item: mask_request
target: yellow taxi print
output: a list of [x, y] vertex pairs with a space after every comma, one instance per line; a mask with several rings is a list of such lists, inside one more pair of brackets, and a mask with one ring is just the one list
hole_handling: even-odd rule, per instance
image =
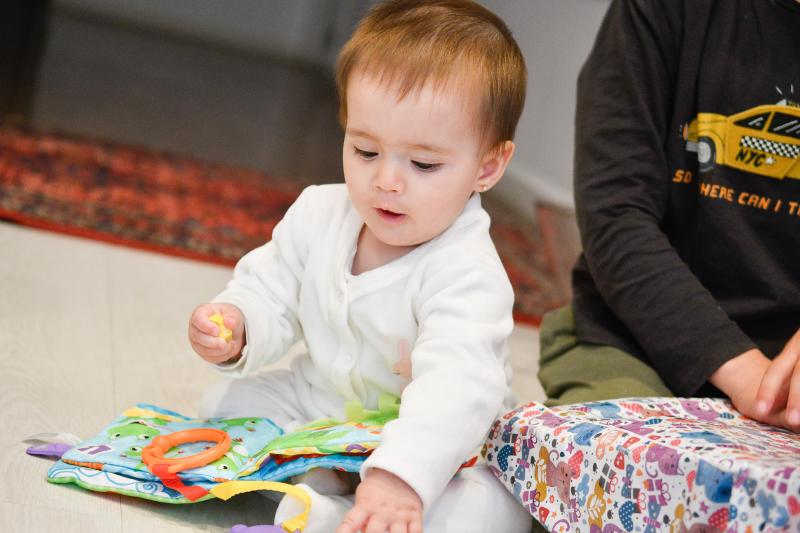
[[718, 164], [761, 175], [779, 179], [787, 178], [800, 179], [800, 106], [792, 102], [775, 105], [761, 105], [730, 116], [701, 112], [683, 131], [687, 151], [696, 152], [701, 172], [706, 172]]

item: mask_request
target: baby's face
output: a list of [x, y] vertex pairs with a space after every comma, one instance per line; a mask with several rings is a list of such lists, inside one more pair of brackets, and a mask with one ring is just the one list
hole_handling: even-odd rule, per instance
[[351, 201], [365, 222], [366, 230], [385, 245], [408, 247], [424, 243], [446, 230], [462, 211], [472, 192], [478, 189], [482, 168], [481, 141], [475, 129], [476, 106], [450, 89], [435, 90], [428, 83], [418, 92], [412, 92], [399, 101], [396, 89], [379, 83], [376, 79], [355, 73], [349, 81], [347, 95], [347, 119], [343, 150], [343, 169]]

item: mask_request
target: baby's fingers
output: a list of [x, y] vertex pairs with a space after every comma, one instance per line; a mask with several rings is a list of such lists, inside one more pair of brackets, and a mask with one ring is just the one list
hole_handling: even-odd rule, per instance
[[230, 344], [219, 338], [209, 336], [204, 334], [195, 328], [190, 328], [189, 335], [189, 339], [193, 348], [197, 354], [207, 361], [215, 364], [225, 362], [231, 358], [233, 349]]
[[403, 522], [394, 522], [388, 530], [391, 533], [409, 533], [408, 523]]
[[211, 315], [207, 306], [199, 306], [193, 313], [190, 321], [190, 325], [202, 333], [209, 336], [216, 337], [219, 333], [219, 326], [209, 319]]
[[[377, 515], [373, 514], [370, 518], [367, 525], [366, 529], [364, 529], [364, 533], [386, 533], [387, 530], [389, 530], [389, 524], [386, 520], [382, 518]], [[391, 533], [395, 533], [395, 529], [390, 529]], [[401, 533], [406, 533], [405, 527]]]
[[223, 320], [223, 324], [232, 331], [236, 332], [240, 325], [235, 316], [230, 314], [225, 314]]
[[226, 351], [227, 346], [225, 340], [213, 335], [210, 335], [202, 331], [193, 325], [189, 330], [189, 338], [192, 343], [208, 349], [217, 351], [219, 352]]
[[337, 528], [335, 533], [356, 533], [363, 530], [361, 529], [366, 525], [367, 514], [357, 506], [355, 506], [346, 514], [341, 525]]

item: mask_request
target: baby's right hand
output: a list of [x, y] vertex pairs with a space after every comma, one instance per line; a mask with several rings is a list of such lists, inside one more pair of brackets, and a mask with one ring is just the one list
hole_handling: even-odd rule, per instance
[[[195, 352], [203, 359], [214, 364], [235, 362], [239, 358], [245, 342], [244, 319], [242, 312], [235, 305], [220, 303], [211, 303], [198, 306], [191, 315], [188, 334], [191, 345]], [[209, 319], [215, 313], [222, 315], [224, 325], [232, 331], [232, 340], [226, 341], [219, 337], [220, 327]]]

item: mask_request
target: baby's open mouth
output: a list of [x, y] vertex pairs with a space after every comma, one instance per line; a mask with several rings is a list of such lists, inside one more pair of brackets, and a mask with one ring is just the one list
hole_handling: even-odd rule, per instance
[[397, 213], [389, 210], [380, 208], [376, 208], [376, 210], [383, 219], [391, 221], [396, 221], [401, 219], [406, 216], [401, 213]]

